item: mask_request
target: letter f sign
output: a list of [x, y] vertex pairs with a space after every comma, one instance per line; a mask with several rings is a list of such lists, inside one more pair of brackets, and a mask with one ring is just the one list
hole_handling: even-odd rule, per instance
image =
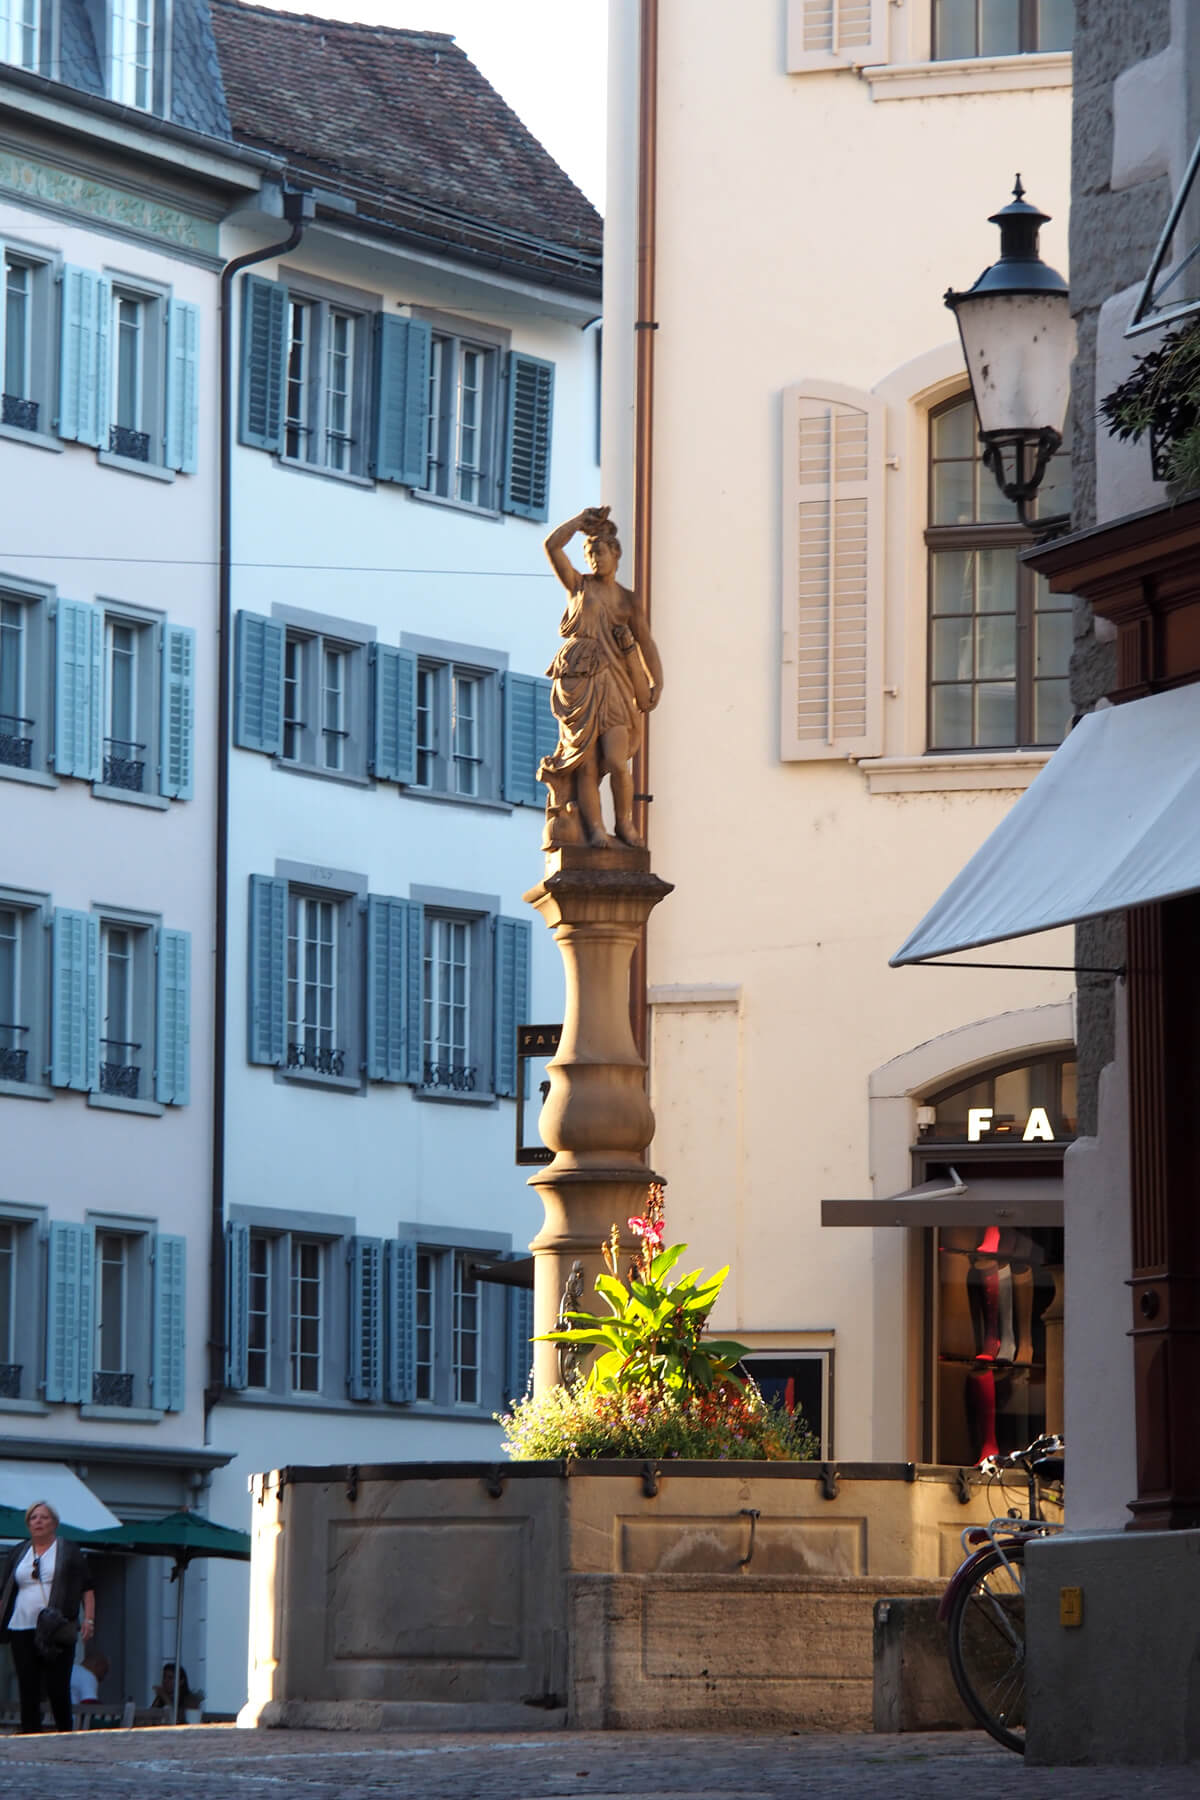
[[993, 1115], [993, 1108], [987, 1108], [977, 1107], [968, 1109], [967, 1118], [967, 1137], [969, 1142], [979, 1142], [983, 1133], [991, 1129], [991, 1122]]

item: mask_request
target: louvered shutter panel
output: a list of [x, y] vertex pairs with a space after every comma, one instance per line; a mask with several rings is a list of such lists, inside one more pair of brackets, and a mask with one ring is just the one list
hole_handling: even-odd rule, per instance
[[349, 1289], [348, 1391], [351, 1398], [359, 1400], [379, 1400], [382, 1393], [383, 1326], [383, 1244], [381, 1239], [355, 1236], [348, 1247]]
[[372, 773], [379, 779], [408, 784], [416, 780], [416, 702], [417, 658], [412, 651], [376, 643], [370, 647], [373, 696]]
[[505, 1402], [509, 1404], [523, 1399], [528, 1391], [533, 1362], [534, 1298], [532, 1289], [511, 1287], [506, 1290], [507, 1310], [507, 1342]]
[[167, 309], [167, 352], [165, 460], [167, 467], [185, 473], [195, 473], [197, 468], [199, 336], [199, 308], [194, 304], [171, 299]]
[[87, 602], [60, 599], [57, 604], [55, 627], [55, 772], [60, 776], [72, 776], [97, 782], [101, 776], [103, 615], [100, 608]]
[[503, 511], [532, 520], [545, 521], [548, 515], [554, 379], [554, 364], [541, 359], [513, 352], [509, 355], [507, 409], [501, 506]]
[[163, 928], [157, 932], [157, 965], [155, 1098], [161, 1104], [187, 1105], [190, 1099], [190, 932]]
[[503, 676], [503, 798], [512, 804], [537, 805], [544, 802], [544, 791], [536, 779], [537, 753], [537, 690], [535, 677], [508, 672]]
[[499, 1096], [516, 1097], [518, 1069], [516, 1035], [518, 1024], [527, 1023], [531, 940], [531, 926], [529, 921], [499, 917], [495, 920], [494, 943], [494, 1006], [493, 1091]]
[[424, 922], [424, 907], [420, 902], [408, 901], [405, 979], [405, 1049], [408, 1084], [422, 1085], [424, 1071], [423, 1038]]
[[370, 894], [367, 905], [367, 1072], [370, 1079], [402, 1083], [409, 1079], [405, 1038], [408, 937], [408, 901]]
[[387, 1292], [387, 1343], [386, 1398], [391, 1403], [410, 1403], [416, 1396], [416, 1245], [408, 1240], [392, 1240], [385, 1245], [385, 1265]]
[[50, 1402], [82, 1404], [91, 1403], [93, 1304], [94, 1235], [92, 1226], [51, 1222], [49, 1234], [47, 1280], [45, 1382], [45, 1399]]
[[60, 320], [60, 366], [58, 434], [65, 439], [103, 448], [101, 432], [101, 390], [107, 386], [106, 359], [102, 361], [102, 349], [107, 340], [108, 284], [92, 271], [69, 265], [62, 272]]
[[151, 1397], [153, 1406], [162, 1411], [183, 1411], [185, 1390], [186, 1240], [181, 1236], [159, 1233], [154, 1240], [154, 1302]]
[[286, 993], [287, 883], [282, 879], [259, 875], [251, 875], [248, 954], [248, 1061], [282, 1067], [286, 1058]]
[[883, 616], [883, 485], [885, 408], [876, 398], [851, 389], [798, 389], [785, 394], [781, 702], [781, 759], [786, 760], [855, 759], [879, 754], [882, 749]]
[[[553, 685], [550, 680], [539, 677], [535, 679], [535, 774], [542, 761], [554, 753], [559, 743], [559, 722], [552, 711], [552, 699]], [[543, 805], [546, 798], [539, 783], [537, 805]]]
[[112, 313], [112, 284], [107, 278], [101, 277], [97, 294], [95, 431], [98, 444], [102, 450], [110, 449], [111, 402], [113, 382], [113, 369], [110, 346], [110, 336]]
[[283, 687], [286, 632], [284, 626], [277, 621], [241, 610], [236, 616], [234, 674], [234, 741], [238, 746], [276, 756], [282, 755], [283, 746]]
[[230, 1390], [239, 1391], [248, 1387], [249, 1288], [250, 1276], [249, 1266], [250, 1230], [245, 1223], [229, 1222], [226, 1227], [226, 1361], [225, 1384]]
[[429, 375], [432, 333], [428, 324], [422, 320], [381, 315], [376, 316], [375, 335], [376, 396], [371, 471], [376, 478], [422, 489], [428, 485], [428, 435]]
[[241, 377], [239, 403], [239, 440], [247, 445], [279, 453], [283, 444], [283, 407], [288, 289], [282, 284], [249, 274], [244, 278], [241, 342]]
[[167, 623], [163, 634], [161, 688], [161, 728], [159, 787], [162, 796], [183, 800], [192, 799], [194, 790], [194, 707], [196, 635], [194, 629]]
[[888, 61], [888, 0], [789, 0], [788, 27], [788, 71], [794, 73], [876, 65]]
[[99, 1087], [99, 920], [93, 915], [58, 907], [54, 913], [52, 937], [52, 1034], [51, 1085], [90, 1093]]

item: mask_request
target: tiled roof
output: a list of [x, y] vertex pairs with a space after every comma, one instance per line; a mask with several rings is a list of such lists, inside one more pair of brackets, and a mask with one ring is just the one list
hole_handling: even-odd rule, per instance
[[[171, 100], [170, 116], [174, 123], [211, 136], [228, 139], [230, 132], [210, 24], [208, 0], [176, 0], [172, 9]], [[94, 16], [86, 0], [63, 0], [60, 15], [60, 57], [56, 78], [77, 89], [102, 97], [107, 91], [93, 24]]]
[[238, 0], [212, 0], [212, 16], [235, 139], [287, 157], [293, 171], [358, 201], [359, 214], [411, 239], [536, 273], [598, 292], [602, 233], [600, 216], [449, 35], [344, 22], [244, 5]]

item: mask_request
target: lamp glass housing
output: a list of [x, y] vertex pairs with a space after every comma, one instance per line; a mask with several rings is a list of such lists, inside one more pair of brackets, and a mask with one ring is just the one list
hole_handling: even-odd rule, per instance
[[1067, 292], [984, 292], [959, 294], [955, 310], [981, 433], [1034, 438], [1046, 430], [1062, 435], [1070, 393], [1071, 364], [1075, 348], [1075, 329]]

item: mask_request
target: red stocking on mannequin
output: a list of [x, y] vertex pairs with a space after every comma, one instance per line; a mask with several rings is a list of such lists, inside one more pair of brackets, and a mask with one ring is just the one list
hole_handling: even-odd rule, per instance
[[991, 1368], [981, 1368], [970, 1373], [967, 1378], [966, 1389], [967, 1408], [972, 1442], [976, 1447], [975, 1459], [977, 1463], [997, 1453], [995, 1426], [995, 1378]]

